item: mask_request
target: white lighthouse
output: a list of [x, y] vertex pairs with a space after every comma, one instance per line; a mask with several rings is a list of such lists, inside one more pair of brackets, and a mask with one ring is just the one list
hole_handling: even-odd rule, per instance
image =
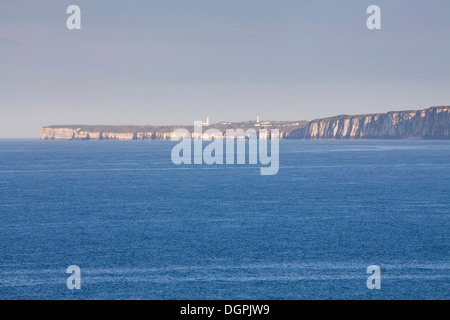
[[256, 120], [255, 126], [258, 127], [260, 126], [260, 119], [259, 115], [257, 115]]

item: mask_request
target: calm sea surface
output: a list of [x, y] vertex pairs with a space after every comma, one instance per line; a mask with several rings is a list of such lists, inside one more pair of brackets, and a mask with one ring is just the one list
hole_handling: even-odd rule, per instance
[[[87, 141], [52, 142], [0, 140], [0, 299], [433, 299], [450, 299], [450, 141], [280, 141], [280, 170], [276, 176], [260, 176], [259, 166], [193, 165], [175, 166], [171, 161], [172, 142], [154, 141], [129, 142]], [[379, 265], [381, 269], [381, 290], [369, 290], [366, 286], [368, 265]], [[66, 268], [77, 264], [81, 269], [81, 290], [68, 291]]]

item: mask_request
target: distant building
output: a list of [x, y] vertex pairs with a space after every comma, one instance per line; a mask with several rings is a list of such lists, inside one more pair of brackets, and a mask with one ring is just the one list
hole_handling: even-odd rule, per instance
[[255, 126], [259, 127], [260, 125], [260, 119], [259, 115], [257, 115], [256, 122]]
[[209, 117], [208, 115], [206, 122], [203, 123], [203, 126], [209, 126], [210, 124]]

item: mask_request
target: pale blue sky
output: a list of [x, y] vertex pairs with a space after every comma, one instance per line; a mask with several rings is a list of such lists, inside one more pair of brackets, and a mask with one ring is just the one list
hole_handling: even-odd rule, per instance
[[[190, 124], [209, 115], [212, 120], [240, 121], [254, 119], [258, 113], [262, 119], [285, 120], [306, 120], [339, 114], [352, 114], [423, 108], [433, 105], [450, 105], [450, 2], [446, 0], [417, 1], [411, 0], [341, 0], [288, 1], [262, 0], [166, 0], [162, 1], [2, 0], [0, 7], [0, 138], [38, 137], [40, 126], [57, 124]], [[69, 31], [66, 27], [66, 8], [72, 4], [80, 5], [82, 12], [82, 31]], [[366, 8], [372, 4], [380, 5], [382, 12], [382, 30], [370, 31], [366, 28]]]

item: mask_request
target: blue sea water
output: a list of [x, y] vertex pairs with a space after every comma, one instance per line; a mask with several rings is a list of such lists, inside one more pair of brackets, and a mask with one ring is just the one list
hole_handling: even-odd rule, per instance
[[[260, 176], [259, 166], [201, 165], [173, 165], [170, 155], [174, 143], [161, 141], [71, 141], [55, 142], [0, 140], [0, 299], [450, 299], [450, 141], [280, 141], [280, 170], [276, 176]], [[81, 290], [68, 290], [66, 268], [77, 264], [81, 269]], [[381, 269], [381, 290], [369, 290], [366, 285], [369, 265], [378, 265]]]

